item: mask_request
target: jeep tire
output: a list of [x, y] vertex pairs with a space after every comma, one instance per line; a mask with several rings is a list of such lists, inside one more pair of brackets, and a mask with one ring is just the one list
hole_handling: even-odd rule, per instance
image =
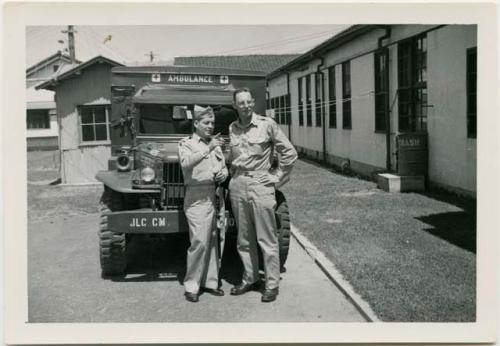
[[278, 237], [279, 249], [280, 267], [280, 271], [283, 272], [285, 271], [285, 264], [288, 256], [290, 240], [290, 218], [288, 206], [285, 197], [281, 191], [276, 190], [276, 201], [277, 203], [275, 212], [277, 225]]
[[124, 210], [123, 195], [106, 187], [101, 198], [101, 211], [99, 233], [99, 239], [100, 261], [102, 277], [106, 277], [123, 274], [125, 271], [127, 263], [126, 254], [126, 235], [123, 233], [117, 233], [109, 229], [107, 212]]

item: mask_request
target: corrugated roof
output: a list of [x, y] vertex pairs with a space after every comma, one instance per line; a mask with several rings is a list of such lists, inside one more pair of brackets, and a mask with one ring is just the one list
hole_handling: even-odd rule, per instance
[[197, 66], [204, 67], [221, 67], [263, 72], [268, 73], [286, 64], [300, 55], [296, 54], [267, 55], [263, 54], [261, 55], [237, 55], [215, 56], [195, 56], [175, 57], [174, 65]]

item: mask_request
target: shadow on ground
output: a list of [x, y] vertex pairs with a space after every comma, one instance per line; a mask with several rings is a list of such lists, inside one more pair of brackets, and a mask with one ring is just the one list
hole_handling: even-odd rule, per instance
[[[137, 282], [160, 281], [177, 281], [182, 285], [186, 271], [186, 256], [189, 245], [189, 240], [187, 236], [183, 235], [173, 235], [164, 239], [160, 240], [156, 238], [138, 237], [132, 238], [127, 249], [127, 257], [128, 265], [125, 275], [109, 277], [112, 281], [119, 282]], [[222, 260], [220, 272], [220, 279], [224, 280], [233, 285], [240, 282], [242, 273], [241, 262], [236, 250], [235, 239], [227, 238]]]
[[476, 211], [477, 205], [476, 200], [438, 189], [423, 193], [424, 196], [449, 204], [453, 205], [463, 210], [462, 211], [450, 212], [429, 215], [416, 218], [421, 221], [428, 224], [434, 228], [425, 229], [428, 232], [461, 248], [471, 252], [476, 253], [476, 232], [477, 228], [476, 219]]
[[432, 226], [433, 228], [426, 229], [426, 231], [438, 237], [464, 249], [471, 252], [476, 253], [476, 220], [475, 216], [462, 211], [460, 212], [449, 212], [419, 217], [417, 219]]

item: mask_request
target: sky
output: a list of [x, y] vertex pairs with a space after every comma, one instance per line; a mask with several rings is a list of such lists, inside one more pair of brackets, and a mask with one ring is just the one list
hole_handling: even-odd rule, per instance
[[[150, 51], [154, 56], [154, 61], [161, 61], [170, 62], [177, 56], [221, 55], [270, 54], [292, 54], [303, 53], [331, 37], [348, 26], [344, 25], [205, 25], [180, 25], [175, 26], [73, 26], [76, 31], [75, 38], [76, 58], [85, 61], [99, 54], [103, 55], [123, 63], [137, 64], [142, 62], [149, 63]], [[60, 26], [29, 26], [26, 30], [26, 64], [27, 68], [60, 50], [67, 49], [67, 34], [61, 33], [68, 27]], [[110, 34], [111, 40], [105, 40]]]

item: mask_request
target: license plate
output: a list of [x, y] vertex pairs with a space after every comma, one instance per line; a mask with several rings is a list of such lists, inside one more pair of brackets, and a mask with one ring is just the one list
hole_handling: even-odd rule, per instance
[[123, 211], [108, 214], [108, 221], [110, 229], [119, 233], [171, 233], [186, 232], [188, 228], [184, 213], [181, 211]]

